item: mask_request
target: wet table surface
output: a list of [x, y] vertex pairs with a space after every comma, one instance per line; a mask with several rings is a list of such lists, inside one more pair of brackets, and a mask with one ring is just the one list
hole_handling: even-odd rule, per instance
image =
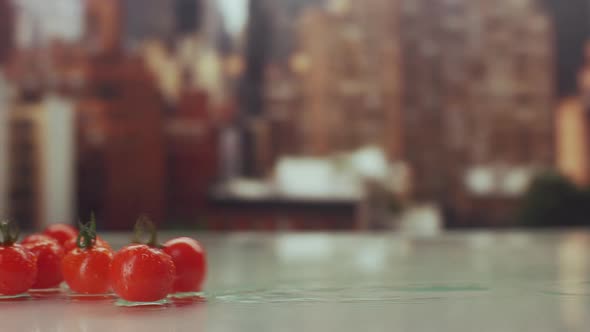
[[[512, 232], [494, 233], [453, 233], [431, 238], [416, 238], [392, 234], [367, 235], [351, 234], [239, 234], [229, 235], [191, 234], [203, 241], [209, 253], [210, 269], [206, 289], [202, 297], [177, 301], [167, 305], [144, 307], [118, 307], [112, 299], [94, 300], [74, 299], [62, 294], [17, 301], [0, 301], [0, 330], [25, 332], [50, 331], [114, 332], [121, 331], [388, 331], [588, 331], [590, 321], [590, 232], [542, 233]], [[124, 245], [128, 235], [105, 235], [116, 246]], [[175, 234], [165, 234], [164, 239]]]

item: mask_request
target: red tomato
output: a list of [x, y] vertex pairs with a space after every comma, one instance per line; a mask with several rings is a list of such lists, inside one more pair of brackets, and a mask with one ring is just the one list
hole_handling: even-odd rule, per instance
[[21, 245], [16, 244], [4, 245], [0, 246], [0, 295], [17, 295], [28, 291], [33, 285], [37, 276], [37, 258], [33, 253]]
[[137, 244], [125, 247], [115, 254], [111, 264], [110, 277], [111, 285], [115, 293], [125, 300], [136, 302], [148, 302], [161, 300], [171, 293], [173, 289], [174, 280], [176, 271], [172, 258], [159, 249], [150, 247], [146, 245]]
[[62, 270], [64, 279], [71, 289], [78, 293], [87, 294], [103, 294], [109, 291], [110, 287], [109, 276], [110, 266], [113, 256], [111, 249], [95, 246], [87, 249], [76, 248], [68, 253], [64, 258], [62, 262]]
[[191, 292], [200, 291], [205, 279], [206, 271], [206, 254], [203, 248], [198, 241], [187, 237], [181, 237], [170, 240], [163, 245], [164, 252], [171, 256], [176, 269], [176, 276], [174, 286], [174, 292]]
[[[78, 248], [77, 242], [77, 238], [76, 238], [68, 240], [66, 243], [65, 242], [63, 247], [66, 254], [75, 249]], [[108, 242], [107, 242], [99, 236], [97, 236], [95, 246], [105, 248], [112, 251], [112, 247], [110, 246]]]
[[21, 244], [28, 244], [36, 242], [40, 242], [47, 241], [59, 243], [55, 239], [51, 237], [44, 234], [40, 234], [36, 233], [37, 234], [32, 234], [24, 238], [21, 242]]
[[37, 266], [38, 272], [36, 280], [33, 286], [34, 289], [43, 289], [57, 287], [63, 280], [61, 268], [61, 262], [64, 256], [63, 248], [55, 242], [49, 241], [44, 241], [40, 242], [36, 242], [23, 245], [32, 252], [37, 258]]
[[57, 240], [62, 247], [67, 241], [71, 239], [75, 239], [78, 235], [78, 230], [74, 227], [70, 225], [66, 224], [55, 224], [47, 227], [43, 233], [44, 234]]

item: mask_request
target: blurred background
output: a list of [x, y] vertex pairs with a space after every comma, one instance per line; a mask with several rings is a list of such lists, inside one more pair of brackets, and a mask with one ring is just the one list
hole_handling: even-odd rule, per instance
[[17, 221], [24, 229], [36, 229], [55, 222], [75, 222], [95, 211], [104, 230], [129, 230], [140, 214], [149, 214], [162, 228], [231, 231], [389, 230], [434, 234], [446, 228], [487, 227], [555, 227], [590, 226], [590, 0], [52, 0], [0, 0], [0, 215]]

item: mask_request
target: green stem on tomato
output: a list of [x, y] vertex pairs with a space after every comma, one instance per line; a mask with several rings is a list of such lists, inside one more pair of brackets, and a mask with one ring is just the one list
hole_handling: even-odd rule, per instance
[[79, 223], [80, 230], [78, 236], [76, 240], [77, 246], [82, 249], [89, 249], [93, 247], [96, 241], [96, 219], [94, 214], [92, 211], [91, 215], [90, 220], [87, 224], [83, 224]]
[[141, 215], [138, 219], [135, 224], [134, 229], [134, 237], [132, 241], [134, 243], [143, 243], [141, 240], [142, 235], [147, 231], [150, 236], [148, 242], [145, 244], [151, 247], [159, 247], [159, 244], [157, 240], [157, 230], [155, 225], [153, 221], [146, 215]]
[[2, 221], [0, 224], [0, 234], [1, 238], [0, 245], [3, 246], [10, 246], [17, 242], [20, 233], [19, 229], [17, 225], [9, 221]]

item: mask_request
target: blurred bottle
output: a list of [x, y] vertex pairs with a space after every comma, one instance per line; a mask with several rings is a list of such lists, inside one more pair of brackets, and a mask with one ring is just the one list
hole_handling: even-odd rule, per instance
[[578, 74], [578, 95], [566, 98], [562, 100], [558, 108], [556, 116], [556, 138], [557, 162], [559, 170], [578, 186], [584, 186], [590, 184], [590, 134], [589, 130], [590, 114], [590, 43], [587, 43], [585, 51], [585, 64], [580, 70]]
[[[72, 221], [74, 210], [74, 155], [75, 151], [74, 118], [74, 103], [70, 100], [52, 93], [49, 93], [35, 100], [18, 100], [13, 103], [7, 116], [9, 137], [8, 160], [9, 181], [8, 186], [8, 202], [11, 217], [19, 222], [22, 228], [42, 228], [51, 223]], [[37, 95], [33, 92], [25, 95]]]
[[222, 130], [220, 148], [221, 172], [221, 176], [223, 180], [228, 180], [238, 178], [242, 169], [241, 152], [240, 131], [235, 127], [231, 126]]

